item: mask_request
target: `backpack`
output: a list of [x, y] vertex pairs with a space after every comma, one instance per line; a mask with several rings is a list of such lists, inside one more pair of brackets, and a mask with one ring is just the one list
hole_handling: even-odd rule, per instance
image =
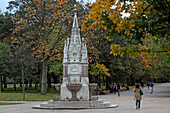
[[122, 89], [119, 87], [121, 87], [119, 83], [117, 85], [117, 89]]
[[143, 95], [143, 92], [140, 88], [140, 95]]

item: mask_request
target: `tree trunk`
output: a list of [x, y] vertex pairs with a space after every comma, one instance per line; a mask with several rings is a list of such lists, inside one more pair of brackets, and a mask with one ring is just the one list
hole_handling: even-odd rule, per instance
[[[52, 71], [52, 75], [54, 80], [54, 84], [57, 84], [57, 78], [53, 72]], [[54, 89], [55, 91], [55, 86]]]
[[42, 95], [46, 95], [47, 91], [46, 90], [47, 76], [47, 71], [48, 61], [46, 60], [44, 60], [43, 63], [42, 75], [41, 86], [41, 93]]
[[105, 76], [103, 75], [102, 74], [103, 78], [103, 85], [105, 85]]
[[109, 77], [107, 75], [106, 77], [106, 90], [110, 89], [109, 88], [109, 84], [108, 81]]
[[131, 73], [130, 78], [130, 85], [133, 85], [134, 84], [133, 80], [134, 82], [133, 77], [133, 75]]
[[48, 88], [51, 88], [51, 79], [49, 74], [47, 74], [48, 82], [47, 80], [48, 84]]
[[16, 91], [16, 84], [14, 80], [14, 91]]
[[41, 90], [41, 86], [42, 74], [42, 63], [40, 63], [39, 74], [39, 78], [40, 76], [39, 81], [38, 92], [42, 91]]
[[32, 87], [32, 79], [30, 79], [29, 83], [29, 87]]
[[109, 80], [109, 85], [112, 85], [111, 76], [107, 79], [109, 79], [108, 82]]
[[38, 86], [36, 85], [38, 85], [36, 80], [35, 84], [35, 88], [36, 90]]
[[25, 90], [29, 89], [28, 88], [28, 80], [26, 80], [25, 83]]
[[51, 79], [49, 73], [47, 73], [47, 82], [48, 86], [47, 90], [49, 91], [51, 87]]
[[[23, 99], [25, 99], [25, 92], [24, 79], [25, 79], [24, 75], [24, 71], [23, 62], [22, 65], [22, 77], [23, 89]], [[22, 86], [21, 82], [20, 81], [20, 86]]]
[[39, 81], [39, 85], [38, 90], [40, 93], [41, 89], [41, 83], [42, 77], [42, 73], [40, 71], [40, 75], [38, 76], [40, 76]]
[[4, 88], [7, 88], [7, 85], [6, 76], [4, 76]]
[[20, 87], [22, 87], [22, 85], [23, 79], [22, 82], [20, 80]]
[[2, 75], [0, 75], [0, 94], [2, 89], [2, 83], [1, 85], [2, 81]]
[[96, 76], [98, 77], [98, 83], [100, 89], [101, 87], [101, 83], [100, 76]]

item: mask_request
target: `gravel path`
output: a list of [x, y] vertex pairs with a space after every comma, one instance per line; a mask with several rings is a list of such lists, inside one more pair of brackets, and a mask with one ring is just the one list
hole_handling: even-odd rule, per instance
[[[44, 102], [40, 101], [36, 102], [28, 101], [18, 101], [16, 102], [20, 102], [25, 104], [13, 105], [1, 105], [0, 108], [0, 113], [170, 113], [170, 83], [166, 83], [164, 84], [159, 84], [154, 86], [154, 90], [153, 94], [149, 94], [149, 90], [146, 87], [142, 90], [144, 91], [144, 95], [142, 101], [142, 105], [140, 110], [136, 110], [135, 107], [135, 103], [133, 95], [133, 90], [126, 91], [122, 91], [120, 97], [117, 96], [117, 94], [100, 95], [99, 97], [100, 99], [104, 99], [105, 102], [110, 102], [113, 104], [118, 104], [118, 108], [106, 109], [93, 109], [75, 110], [48, 110], [32, 109], [33, 106], [38, 105]], [[8, 102], [10, 101], [2, 101], [4, 102]], [[12, 101], [9, 102], [13, 102], [14, 101]]]

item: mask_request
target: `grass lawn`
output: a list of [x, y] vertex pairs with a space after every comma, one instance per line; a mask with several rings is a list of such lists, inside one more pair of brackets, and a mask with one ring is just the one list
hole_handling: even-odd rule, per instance
[[0, 93], [0, 101], [45, 101], [50, 100], [54, 97], [58, 96], [58, 94], [54, 94], [52, 93], [53, 94], [42, 95], [39, 93], [26, 93], [25, 95], [25, 99], [23, 99], [23, 94], [21, 93]]
[[0, 103], [0, 105], [12, 105], [21, 104], [25, 104], [23, 103]]
[[53, 89], [55, 88], [50, 88], [48, 92], [47, 90], [47, 95], [40, 95], [42, 94], [35, 89], [33, 88], [35, 87], [28, 87], [28, 90], [25, 91], [25, 99], [23, 99], [22, 87], [21, 89], [21, 87], [17, 87], [17, 91], [13, 91], [15, 90], [12, 88], [5, 88], [3, 92], [1, 93], [0, 94], [0, 101], [46, 101], [50, 100], [54, 97], [59, 96], [59, 92], [55, 90]]

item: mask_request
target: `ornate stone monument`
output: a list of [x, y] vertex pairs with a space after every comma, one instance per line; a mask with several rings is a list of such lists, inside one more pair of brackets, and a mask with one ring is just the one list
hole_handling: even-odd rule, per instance
[[89, 100], [89, 88], [88, 69], [88, 64], [87, 53], [86, 40], [85, 42], [83, 37], [81, 41], [80, 33], [80, 29], [78, 26], [77, 13], [75, 8], [74, 10], [74, 17], [71, 35], [71, 39], [69, 42], [69, 37], [65, 43], [64, 49], [63, 68], [63, 82], [61, 86], [61, 100], [81, 100], [85, 101]]
[[56, 89], [61, 92], [60, 93], [60, 97], [56, 97], [52, 100], [34, 107], [32, 108], [39, 109], [83, 109], [88, 108], [86, 109], [95, 108], [112, 108], [117, 107], [117, 105], [113, 105], [109, 102], [105, 102], [97, 97], [92, 97], [92, 91], [96, 88], [97, 84], [89, 84], [88, 73], [88, 63], [87, 52], [86, 41], [83, 40], [85, 39], [80, 37], [80, 28], [78, 27], [78, 23], [76, 7], [75, 5], [74, 13], [74, 17], [71, 35], [71, 40], [67, 39], [67, 41], [65, 41], [64, 48], [63, 68], [63, 80], [62, 84], [55, 84]]

